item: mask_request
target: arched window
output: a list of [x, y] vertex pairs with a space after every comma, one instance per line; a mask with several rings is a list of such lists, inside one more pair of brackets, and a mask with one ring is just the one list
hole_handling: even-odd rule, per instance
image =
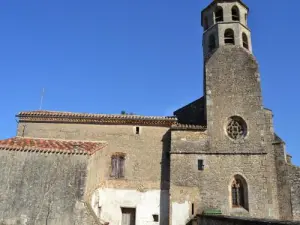
[[212, 52], [216, 47], [216, 42], [214, 34], [211, 34], [209, 37], [209, 47], [208, 45], [209, 49], [209, 52]]
[[243, 46], [244, 48], [249, 49], [248, 38], [246, 34], [244, 33], [242, 34]]
[[237, 6], [233, 6], [231, 12], [232, 10], [232, 20], [235, 21], [240, 21], [240, 15], [239, 10]]
[[237, 208], [244, 208], [248, 210], [248, 189], [247, 184], [244, 178], [238, 175], [236, 175], [233, 180], [231, 184], [231, 193], [232, 203], [232, 207]]
[[208, 28], [208, 18], [206, 17], [204, 17], [204, 30], [207, 30]]
[[215, 22], [220, 22], [224, 21], [223, 14], [223, 8], [220, 6], [218, 6], [215, 11]]
[[234, 31], [232, 29], [228, 29], [226, 30], [225, 31], [224, 36], [224, 40], [225, 44], [233, 44], [234, 46], [235, 42], [234, 37]]

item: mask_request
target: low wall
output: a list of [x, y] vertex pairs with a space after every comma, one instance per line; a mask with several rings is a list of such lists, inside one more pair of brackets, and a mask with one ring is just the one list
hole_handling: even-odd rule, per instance
[[227, 217], [225, 216], [199, 216], [190, 224], [195, 225], [271, 225], [269, 224], [278, 225], [300, 225], [300, 221], [298, 222], [287, 221], [269, 220], [264, 220], [248, 218]]
[[87, 156], [77, 155], [67, 155], [47, 153], [25, 152], [20, 152], [1, 150], [0, 153], [0, 224], [3, 225], [93, 225], [99, 225], [86, 206], [83, 201], [87, 162]]

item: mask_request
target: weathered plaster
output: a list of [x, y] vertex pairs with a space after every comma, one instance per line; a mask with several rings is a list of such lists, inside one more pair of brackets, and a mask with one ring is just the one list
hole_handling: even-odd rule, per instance
[[96, 224], [94, 219], [90, 214], [83, 201], [87, 161], [87, 156], [64, 155], [26, 152], [0, 151], [0, 224], [9, 225], [42, 225], [46, 224], [51, 225], [91, 225]]
[[[91, 204], [95, 212], [99, 217], [105, 221], [109, 221], [111, 225], [117, 225], [121, 224], [122, 219], [122, 215], [121, 208], [136, 208], [136, 225], [142, 225], [146, 224], [151, 225], [167, 225], [169, 215], [168, 208], [161, 208], [166, 205], [161, 204], [161, 198], [164, 198], [164, 195], [168, 196], [168, 191], [151, 190], [144, 192], [142, 192], [135, 190], [117, 189], [109, 188], [105, 188], [96, 190], [92, 198], [92, 202]], [[153, 217], [154, 214], [159, 215], [159, 222], [154, 222]], [[99, 206], [102, 209], [99, 212]]]
[[172, 225], [185, 225], [191, 217], [190, 216], [190, 207], [191, 203], [187, 201], [186, 201], [182, 203], [172, 202]]

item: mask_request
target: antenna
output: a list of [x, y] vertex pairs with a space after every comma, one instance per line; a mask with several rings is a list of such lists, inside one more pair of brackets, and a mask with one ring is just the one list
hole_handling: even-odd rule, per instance
[[43, 100], [45, 91], [43, 87], [41, 97], [40, 106], [39, 110], [43, 109], [42, 108]]

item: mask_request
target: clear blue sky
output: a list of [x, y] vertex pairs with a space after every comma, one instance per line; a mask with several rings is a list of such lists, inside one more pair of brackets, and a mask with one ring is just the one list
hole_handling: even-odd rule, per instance
[[[39, 109], [40, 98], [42, 87], [46, 90], [43, 109], [52, 110], [99, 113], [119, 113], [123, 110], [144, 115], [171, 115], [174, 110], [196, 99], [202, 95], [203, 66], [202, 61], [202, 29], [200, 25], [200, 11], [212, 1], [210, 0], [97, 0], [49, 0], [45, 1], [35, 0], [2, 0], [0, 8], [0, 61], [1, 85], [0, 92], [2, 108], [0, 112], [0, 139], [7, 138], [16, 135], [16, 121], [14, 116], [20, 111]], [[299, 16], [300, 0], [278, 1], [262, 1], [244, 0], [250, 8], [249, 23], [252, 33], [254, 53], [260, 64], [264, 101], [264, 106], [274, 111], [274, 120], [276, 132], [287, 142], [287, 151], [293, 155], [293, 161], [300, 166], [299, 130], [300, 126], [299, 86], [300, 82], [300, 50], [299, 39], [300, 33]]]

